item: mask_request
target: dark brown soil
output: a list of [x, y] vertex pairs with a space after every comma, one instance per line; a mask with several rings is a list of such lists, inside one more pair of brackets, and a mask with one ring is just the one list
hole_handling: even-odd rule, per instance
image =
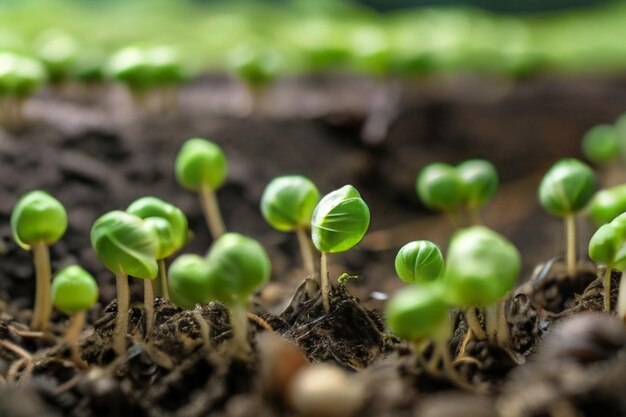
[[[505, 350], [471, 339], [456, 369], [467, 382], [489, 388], [489, 397], [461, 393], [447, 378], [427, 372], [412, 347], [387, 333], [380, 311], [384, 296], [403, 284], [393, 277], [393, 251], [410, 239], [427, 238], [443, 244], [451, 231], [445, 220], [426, 211], [418, 202], [413, 187], [418, 168], [434, 160], [457, 161], [478, 155], [492, 159], [502, 174], [502, 190], [483, 216], [488, 224], [510, 236], [524, 254], [525, 276], [550, 254], [557, 254], [561, 237], [560, 223], [541, 212], [534, 193], [542, 172], [557, 157], [578, 154], [578, 137], [592, 124], [612, 120], [622, 110], [626, 89], [623, 80], [531, 80], [516, 86], [463, 77], [414, 85], [396, 84], [386, 98], [376, 98], [386, 90], [365, 79], [341, 78], [286, 80], [268, 94], [258, 115], [243, 117], [236, 114], [238, 90], [220, 78], [200, 80], [184, 89], [179, 112], [161, 115], [131, 109], [120, 91], [103, 88], [91, 97], [45, 92], [30, 102], [26, 112], [32, 122], [17, 134], [0, 135], [0, 333], [0, 416], [284, 416], [296, 414], [287, 391], [297, 372], [319, 362], [332, 363], [351, 375], [353, 385], [363, 388], [358, 416], [557, 416], [570, 405], [580, 416], [626, 415], [624, 401], [615, 390], [626, 381], [624, 330], [607, 319], [607, 329], [581, 324], [580, 339], [587, 334], [591, 340], [568, 351], [591, 350], [585, 363], [556, 358], [558, 349], [542, 350], [551, 338], [575, 343], [562, 332], [553, 336], [550, 329], [561, 321], [576, 320], [583, 312], [602, 310], [602, 287], [587, 267], [573, 280], [560, 272], [559, 262], [538, 272], [510, 295], [504, 306], [513, 344]], [[181, 189], [173, 180], [173, 160], [182, 141], [191, 136], [209, 137], [222, 144], [232, 163], [228, 181], [218, 194], [228, 228], [257, 237], [269, 251], [274, 266], [272, 283], [255, 297], [253, 312], [269, 324], [270, 331], [250, 320], [250, 340], [255, 350], [250, 362], [232, 358], [228, 309], [214, 302], [192, 311], [184, 311], [161, 299], [156, 302], [155, 332], [146, 336], [139, 279], [131, 285], [135, 303], [131, 310], [127, 356], [115, 359], [110, 340], [116, 311], [114, 278], [95, 257], [87, 240], [92, 222], [108, 209], [123, 209], [137, 197], [156, 194], [186, 211], [194, 237], [185, 251], [204, 254], [210, 243], [196, 196]], [[324, 192], [350, 182], [359, 188], [372, 211], [372, 231], [356, 251], [331, 257], [331, 277], [346, 271], [361, 277], [333, 290], [330, 314], [324, 315], [319, 297], [310, 298], [300, 285], [303, 274], [294, 237], [271, 230], [258, 213], [258, 200], [265, 184], [275, 175], [296, 172], [311, 176]], [[18, 195], [35, 188], [47, 189], [64, 203], [71, 218], [67, 235], [52, 248], [53, 270], [76, 261], [95, 274], [101, 289], [100, 304], [91, 311], [81, 345], [89, 371], [72, 362], [67, 349], [60, 343], [65, 318], [55, 313], [52, 334], [45, 338], [27, 332], [34, 289], [32, 259], [12, 242], [8, 219]], [[371, 123], [368, 102], [389, 102], [380, 139], [375, 125], [362, 137], [361, 129]], [[464, 317], [457, 313], [449, 352], [456, 357], [467, 332]]]

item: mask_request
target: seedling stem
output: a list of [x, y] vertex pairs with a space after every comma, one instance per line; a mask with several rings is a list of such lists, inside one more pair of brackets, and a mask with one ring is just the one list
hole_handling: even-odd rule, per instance
[[226, 230], [222, 219], [217, 201], [215, 195], [214, 190], [207, 186], [202, 186], [199, 191], [201, 203], [206, 220], [213, 238], [216, 239], [225, 233]]
[[36, 294], [35, 305], [31, 325], [31, 329], [45, 331], [48, 329], [52, 309], [51, 292], [51, 276], [49, 252], [47, 245], [43, 242], [36, 242], [31, 245], [32, 248], [36, 273]]
[[310, 277], [315, 277], [315, 272], [314, 260], [311, 246], [307, 233], [304, 228], [297, 228], [296, 231], [297, 236], [301, 254], [305, 268]]
[[477, 340], [482, 340], [486, 339], [486, 335], [481, 325], [476, 313], [476, 307], [471, 307], [465, 310], [465, 314], [467, 322], [469, 329], [474, 335]]
[[602, 276], [603, 287], [604, 291], [604, 312], [610, 312], [611, 306], [611, 283], [612, 265], [608, 265], [606, 266], [602, 266], [598, 268], [598, 275]]
[[115, 328], [113, 338], [113, 347], [116, 353], [121, 356], [126, 352], [126, 336], [128, 329], [128, 314], [130, 298], [129, 290], [128, 277], [125, 273], [120, 271], [116, 273], [117, 298], [118, 302], [118, 308], [116, 318]]
[[151, 279], [144, 279], [144, 305], [146, 317], [146, 338], [148, 338], [152, 332], [153, 327], [154, 323], [154, 294], [153, 283]]
[[565, 216], [566, 240], [567, 245], [566, 252], [566, 261], [567, 271], [570, 278], [574, 278], [576, 274], [576, 221], [574, 213], [569, 215]]
[[626, 316], [626, 272], [623, 272], [621, 276], [618, 297], [617, 313], [618, 317], [623, 320]]
[[485, 322], [486, 328], [487, 338], [490, 344], [497, 344], [498, 320], [498, 302], [485, 307]]
[[230, 310], [231, 318], [231, 323], [233, 335], [233, 345], [235, 350], [234, 354], [243, 359], [250, 358], [251, 350], [248, 340], [248, 324], [247, 307], [243, 302], [236, 301]]
[[65, 340], [70, 350], [71, 354], [71, 358], [73, 362], [82, 366], [84, 363], [82, 360], [79, 349], [79, 341], [80, 335], [84, 327], [86, 315], [86, 311], [81, 311], [70, 316], [70, 320], [69, 325], [66, 331]]
[[327, 259], [327, 253], [321, 252], [320, 270], [321, 286], [322, 302], [325, 313], [328, 313], [330, 308], [329, 299], [329, 293], [328, 295], [329, 290], [328, 286], [329, 286], [328, 280], [329, 280], [328, 274]]
[[170, 298], [169, 294], [169, 290], [167, 278], [167, 271], [165, 261], [165, 259], [158, 259], [159, 273], [158, 284], [159, 288], [160, 286], [158, 294], [163, 298], [167, 300]]

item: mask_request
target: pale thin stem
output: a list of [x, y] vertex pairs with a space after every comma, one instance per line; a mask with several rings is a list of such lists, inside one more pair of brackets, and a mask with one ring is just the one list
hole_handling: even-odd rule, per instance
[[486, 340], [486, 335], [484, 331], [476, 314], [476, 307], [471, 307], [465, 310], [465, 315], [468, 327], [472, 332], [477, 340]]
[[210, 348], [212, 347], [212, 343], [210, 335], [210, 329], [209, 324], [202, 315], [202, 308], [200, 305], [196, 305], [193, 314], [199, 326], [202, 339], [205, 347]]
[[207, 186], [200, 188], [199, 193], [203, 212], [213, 239], [217, 239], [226, 232], [225, 226], [223, 222], [215, 194], [214, 190]]
[[158, 262], [159, 274], [158, 283], [160, 288], [159, 289], [158, 295], [167, 300], [171, 297], [169, 295], [169, 291], [166, 266], [165, 259], [159, 259]]
[[154, 325], [154, 296], [153, 283], [151, 279], [144, 279], [144, 305], [146, 321], [145, 320], [146, 339], [150, 338]]
[[484, 393], [485, 390], [473, 384], [469, 383], [462, 378], [453, 366], [452, 361], [446, 340], [439, 340], [434, 342], [435, 344], [435, 348], [439, 353], [441, 355], [444, 373], [450, 382], [459, 388], [476, 393]]
[[305, 268], [310, 277], [314, 277], [315, 273], [314, 259], [311, 245], [305, 229], [303, 228], [297, 228], [296, 233], [303, 262]]
[[128, 276], [122, 272], [117, 272], [116, 278], [118, 306], [113, 337], [113, 348], [116, 353], [121, 356], [126, 352], [126, 337], [128, 330], [128, 318], [130, 298], [130, 294], [128, 280]]
[[497, 303], [497, 342], [498, 346], [508, 349], [511, 345], [511, 339], [510, 328], [507, 321], [506, 316], [506, 297]]
[[230, 318], [233, 335], [232, 339], [234, 348], [234, 354], [242, 359], [249, 359], [251, 352], [251, 348], [248, 339], [248, 321], [247, 310], [245, 304], [240, 302], [235, 302], [230, 309]]
[[329, 292], [329, 282], [327, 260], [327, 253], [321, 252], [320, 268], [321, 290], [323, 308], [325, 313], [328, 313], [330, 309]]
[[48, 247], [42, 242], [35, 242], [32, 246], [36, 276], [36, 289], [35, 304], [31, 326], [31, 330], [37, 330], [46, 331], [48, 328], [52, 310], [51, 293], [51, 273], [49, 253]]
[[498, 317], [498, 303], [485, 306], [485, 323], [487, 338], [490, 344], [495, 345], [497, 344]]
[[65, 340], [70, 350], [72, 359], [75, 363], [79, 364], [83, 363], [80, 352], [79, 347], [79, 339], [85, 324], [86, 316], [86, 311], [81, 311], [71, 316], [70, 315], [70, 320], [65, 336]]
[[624, 319], [626, 318], [626, 272], [623, 272], [621, 276], [620, 281], [618, 296], [617, 310], [617, 314], [619, 318]]
[[255, 314], [251, 312], [246, 312], [247, 316], [249, 320], [253, 322], [267, 331], [273, 332], [274, 330], [272, 326], [264, 319], [256, 314]]
[[611, 308], [611, 283], [612, 265], [608, 265], [598, 269], [599, 274], [602, 275], [602, 279], [604, 294], [604, 312], [610, 312]]
[[576, 274], [576, 269], [577, 247], [576, 243], [577, 239], [576, 234], [576, 219], [574, 213], [565, 217], [566, 245], [566, 256], [565, 256], [567, 271], [570, 278], [575, 278]]

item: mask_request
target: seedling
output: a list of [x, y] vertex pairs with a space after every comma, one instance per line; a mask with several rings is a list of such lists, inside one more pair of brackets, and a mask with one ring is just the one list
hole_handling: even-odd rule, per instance
[[36, 277], [36, 289], [35, 302], [31, 325], [31, 329], [44, 331], [48, 330], [52, 307], [52, 303], [50, 297], [51, 273], [49, 253], [48, 247], [58, 241], [65, 233], [67, 226], [67, 214], [62, 204], [48, 193], [39, 190], [35, 190], [23, 195], [17, 202], [11, 215], [11, 226], [14, 239], [22, 248], [33, 252]]
[[41, 35], [38, 40], [37, 51], [37, 55], [42, 62], [46, 65], [51, 82], [55, 84], [59, 84], [66, 81], [71, 77], [73, 68], [76, 62], [78, 53], [78, 45], [75, 39], [66, 33], [55, 30], [51, 30]]
[[[91, 243], [97, 255], [107, 268], [115, 274], [117, 287], [118, 308], [113, 339], [113, 346], [115, 351], [119, 356], [126, 352], [126, 337], [128, 326], [129, 292], [128, 277], [130, 275], [144, 280], [144, 293], [149, 298], [152, 291], [152, 280], [156, 278], [158, 267], [156, 259], [158, 248], [158, 237], [150, 226], [141, 218], [122, 211], [113, 211], [105, 214], [96, 220], [91, 229]], [[146, 305], [146, 312], [153, 310], [153, 305]], [[152, 327], [152, 323], [146, 320], [147, 329]], [[144, 299], [144, 303], [149, 300]]]
[[594, 127], [587, 131], [584, 136], [582, 142], [582, 150], [586, 158], [595, 164], [600, 165], [606, 165], [618, 158], [620, 154], [620, 149], [618, 141], [616, 129], [613, 125], [603, 124]]
[[[476, 306], [485, 307], [486, 336], [491, 343], [506, 347], [510, 345], [510, 334], [504, 315], [504, 304], [502, 300], [506, 293], [512, 289], [516, 282], [521, 268], [521, 257], [516, 247], [504, 237], [489, 229], [481, 226], [474, 226], [459, 231], [453, 236], [447, 252], [446, 268], [444, 274], [444, 284], [448, 301], [452, 304], [460, 306], [472, 311]], [[467, 314], [468, 324], [472, 332], [478, 339], [483, 333], [477, 320], [473, 320], [472, 314]]]
[[568, 158], [557, 161], [544, 176], [539, 188], [539, 199], [542, 206], [545, 210], [554, 215], [563, 218], [565, 223], [566, 249], [565, 259], [568, 273], [570, 277], [575, 277], [576, 273], [577, 248], [576, 225], [576, 213], [584, 207], [591, 199], [596, 188], [596, 181], [594, 173], [587, 165], [573, 158]]
[[250, 296], [263, 286], [270, 279], [271, 267], [269, 258], [265, 250], [256, 240], [237, 233], [227, 233], [220, 237], [212, 246], [206, 258], [210, 270], [207, 282], [211, 299], [219, 300], [229, 307], [235, 353], [245, 358], [249, 356], [250, 350], [247, 335], [247, 313]]
[[177, 305], [186, 309], [193, 309], [196, 304], [204, 304], [211, 301], [213, 295], [211, 289], [210, 280], [209, 276], [211, 272], [209, 265], [206, 259], [200, 256], [192, 254], [187, 254], [177, 257], [171, 264], [169, 270], [169, 283], [172, 301]]
[[320, 271], [322, 300], [324, 310], [327, 314], [330, 310], [327, 259], [327, 254], [347, 251], [360, 242], [369, 227], [370, 219], [370, 212], [368, 207], [361, 197], [358, 191], [352, 185], [347, 185], [324, 196], [314, 209], [311, 222], [311, 230], [313, 243], [321, 253]]
[[31, 58], [7, 52], [0, 53], [0, 113], [2, 123], [6, 125], [7, 128], [14, 129], [20, 128], [24, 122], [23, 109], [24, 103], [28, 97], [32, 95], [38, 88], [42, 86], [46, 78], [46, 74], [45, 69], [39, 61]]
[[440, 277], [444, 266], [444, 260], [440, 250], [435, 243], [425, 240], [411, 242], [403, 246], [399, 251], [395, 259], [395, 269], [397, 274], [400, 279], [409, 284], [424, 283], [433, 281]]
[[591, 218], [594, 223], [598, 226], [608, 223], [615, 219], [619, 214], [626, 212], [626, 184], [621, 184], [621, 185], [598, 191], [593, 197], [585, 210], [586, 214]]
[[221, 216], [216, 197], [215, 192], [223, 183], [226, 177], [228, 169], [228, 162], [221, 148], [213, 142], [199, 138], [194, 138], [186, 141], [181, 148], [176, 158], [175, 167], [176, 176], [180, 184], [185, 188], [199, 193], [202, 208], [213, 239], [219, 238], [226, 230]]
[[98, 298], [98, 286], [92, 275], [78, 265], [73, 265], [65, 268], [56, 274], [53, 280], [51, 290], [53, 303], [56, 308], [66, 314], [70, 317], [70, 322], [65, 335], [65, 340], [71, 352], [71, 356], [73, 361], [78, 364], [83, 364], [80, 353], [79, 346], [79, 338], [85, 323], [86, 311], [96, 303]]
[[596, 231], [589, 242], [589, 258], [598, 265], [598, 273], [602, 278], [604, 293], [604, 308], [606, 312], [610, 312], [611, 275], [617, 251], [620, 245], [620, 240], [613, 224], [605, 224]]
[[472, 159], [459, 164], [456, 169], [464, 184], [464, 191], [466, 203], [466, 208], [476, 224], [481, 223], [479, 216], [479, 211], [494, 195], [497, 190], [499, 182], [497, 171], [491, 162], [481, 159]]
[[[162, 219], [168, 223], [169, 228], [163, 226], [159, 227], [159, 222], [152, 221], [153, 225], [157, 226], [155, 231], [159, 234], [159, 248], [157, 255], [157, 259], [159, 267], [159, 279], [155, 284], [155, 294], [169, 300], [169, 293], [165, 260], [179, 250], [186, 244], [188, 235], [188, 221], [184, 213], [177, 207], [155, 197], [144, 197], [135, 201], [128, 207], [126, 211], [141, 218], [146, 219], [154, 217]], [[170, 236], [167, 230], [171, 232]]]
[[280, 231], [287, 232], [296, 232], [303, 262], [309, 276], [315, 276], [315, 269], [312, 250], [307, 232], [310, 227], [313, 211], [320, 199], [320, 194], [314, 183], [306, 177], [295, 175], [274, 178], [266, 187], [261, 197], [261, 210], [264, 218], [271, 226]]

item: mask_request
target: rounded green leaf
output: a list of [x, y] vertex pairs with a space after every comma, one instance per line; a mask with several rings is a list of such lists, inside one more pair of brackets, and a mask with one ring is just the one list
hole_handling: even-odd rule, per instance
[[598, 229], [591, 238], [588, 251], [590, 259], [597, 264], [606, 265], [612, 265], [614, 261], [617, 250], [620, 245], [620, 242], [612, 224], [605, 224]]
[[399, 251], [395, 259], [395, 270], [400, 279], [410, 284], [427, 282], [436, 280], [440, 276], [444, 266], [444, 260], [440, 250], [435, 243], [425, 240], [411, 242], [403, 246]]
[[582, 150], [586, 158], [592, 162], [598, 164], [605, 164], [617, 158], [620, 153], [620, 148], [618, 142], [616, 128], [612, 125], [605, 124], [593, 127], [585, 133], [582, 143]]
[[492, 163], [486, 160], [480, 159], [472, 159], [459, 164], [456, 169], [465, 186], [464, 190], [467, 206], [471, 209], [476, 209], [487, 203], [493, 196], [497, 190], [499, 182], [497, 171]]
[[169, 287], [171, 300], [177, 305], [183, 308], [192, 309], [197, 304], [204, 304], [208, 302], [212, 299], [212, 295], [210, 281], [210, 270], [209, 265], [206, 259], [197, 255], [190, 254], [186, 254], [176, 258], [170, 266], [168, 273]]
[[496, 302], [512, 289], [517, 280], [521, 267], [521, 257], [516, 247], [504, 237], [489, 229], [481, 226], [475, 226], [458, 231], [452, 238], [447, 254], [446, 268], [444, 274], [444, 283], [448, 299], [452, 304], [464, 307], [468, 307], [477, 305], [486, 306]]
[[437, 338], [449, 330], [448, 306], [444, 297], [444, 290], [438, 281], [424, 285], [408, 286], [398, 291], [389, 301], [386, 307], [385, 316], [389, 330], [401, 338], [411, 341], [415, 341], [425, 338]]
[[594, 195], [586, 209], [587, 214], [597, 226], [599, 226], [610, 222], [622, 213], [626, 212], [626, 184], [622, 184], [611, 188], [599, 191]]
[[280, 231], [287, 232], [300, 228], [306, 228], [310, 227], [311, 220], [313, 211], [320, 199], [320, 194], [314, 183], [306, 177], [297, 175], [290, 175], [275, 178], [267, 185], [262, 195], [261, 202], [261, 210], [264, 218], [271, 226]]
[[245, 300], [265, 284], [270, 279], [271, 267], [269, 258], [265, 250], [256, 240], [237, 233], [225, 233], [212, 246], [206, 258], [210, 268], [209, 281], [211, 298], [228, 304], [236, 300], [240, 301]]
[[105, 214], [96, 220], [91, 229], [91, 244], [99, 258], [109, 270], [115, 273], [122, 273], [139, 278], [148, 279], [155, 279], [159, 268], [156, 259], [158, 247], [158, 237], [153, 230], [141, 218], [122, 211], [113, 211]]
[[626, 241], [626, 213], [622, 213], [616, 217], [609, 223], [615, 232], [618, 242], [622, 242]]
[[36, 242], [42, 242], [47, 245], [51, 245], [60, 239], [64, 234], [67, 228], [67, 214], [62, 204], [48, 193], [39, 190], [35, 190], [23, 195], [17, 202], [11, 214], [11, 226], [14, 239], [23, 249], [29, 249], [32, 244]]
[[173, 246], [171, 251], [166, 257], [179, 250], [186, 244], [188, 236], [188, 220], [184, 213], [177, 207], [173, 205], [155, 197], [147, 196], [134, 201], [126, 210], [129, 213], [144, 219], [151, 217], [160, 217], [169, 222], [172, 230], [172, 234]]
[[551, 167], [544, 177], [539, 188], [539, 200], [543, 208], [550, 213], [556, 216], [563, 217], [573, 214], [584, 207], [590, 200], [594, 193], [596, 188], [596, 180], [593, 171], [585, 164], [573, 158], [567, 158], [559, 161]]
[[225, 180], [228, 169], [228, 164], [225, 155], [219, 146], [212, 142], [201, 138], [193, 138], [186, 141], [183, 145], [177, 156], [175, 164], [176, 177], [181, 185], [188, 189], [196, 191], [204, 187], [208, 187], [214, 190], [220, 187]]
[[455, 168], [447, 164], [441, 163], [433, 163], [423, 168], [418, 175], [416, 183], [416, 190], [419, 197], [423, 204], [432, 209], [448, 212], [457, 210], [465, 201], [464, 182]]
[[98, 296], [98, 287], [96, 282], [92, 275], [81, 267], [76, 265], [72, 265], [65, 268], [58, 272], [53, 279], [51, 288], [52, 298], [52, 302], [57, 309], [69, 315], [86, 310], [93, 306], [97, 302]]
[[315, 208], [312, 216], [311, 225], [312, 240], [317, 249], [325, 253], [336, 253], [348, 250], [360, 242], [369, 227], [370, 219], [369, 209], [357, 190], [350, 184], [328, 194], [322, 198]]
[[157, 248], [156, 259], [165, 259], [174, 253], [176, 249], [172, 227], [168, 221], [161, 217], [149, 217], [144, 220], [145, 225], [152, 230], [157, 237]]

